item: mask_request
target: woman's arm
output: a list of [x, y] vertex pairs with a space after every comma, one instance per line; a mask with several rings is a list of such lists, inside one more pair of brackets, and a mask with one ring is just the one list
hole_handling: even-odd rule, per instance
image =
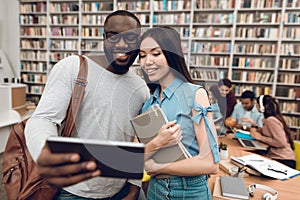
[[[202, 117], [199, 124], [194, 123], [195, 134], [198, 142], [199, 150], [199, 154], [191, 158], [182, 160], [172, 163], [160, 164], [156, 163], [151, 159], [146, 162], [145, 167], [149, 175], [164, 174], [174, 175], [179, 176], [194, 176], [208, 174], [216, 174], [218, 171], [218, 164], [214, 162], [214, 158], [212, 153], [204, 120], [204, 118]], [[209, 102], [206, 91], [203, 89], [199, 89], [196, 93], [195, 97], [195, 101], [200, 105], [205, 108], [209, 106]], [[214, 125], [212, 122], [212, 112], [207, 113], [210, 123], [211, 127], [215, 135], [215, 130]], [[192, 110], [193, 115], [197, 114], [197, 110]]]
[[274, 117], [270, 117], [265, 120], [264, 128], [260, 130], [265, 132], [266, 133], [262, 132], [262, 133], [259, 138], [255, 138], [273, 147], [285, 147], [286, 143], [286, 135], [282, 125], [279, 120], [278, 120]]

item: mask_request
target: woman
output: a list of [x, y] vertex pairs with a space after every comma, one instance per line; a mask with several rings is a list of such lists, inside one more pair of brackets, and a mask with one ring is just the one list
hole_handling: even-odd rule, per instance
[[[211, 193], [208, 187], [207, 178], [209, 174], [216, 174], [218, 170], [219, 154], [216, 139], [216, 132], [212, 120], [212, 108], [209, 103], [207, 91], [198, 85], [192, 84], [192, 80], [188, 72], [185, 62], [182, 50], [180, 37], [176, 30], [166, 27], [157, 27], [148, 30], [141, 36], [140, 55], [140, 63], [143, 70], [144, 76], [153, 95], [145, 103], [141, 111], [144, 112], [156, 104], [160, 105], [170, 122], [163, 126], [155, 138], [145, 145], [145, 149], [146, 157], [145, 168], [147, 172], [151, 177], [148, 189], [147, 199], [211, 199]], [[150, 156], [161, 148], [178, 142], [181, 141], [192, 156], [191, 158], [185, 159], [170, 163], [156, 163]], [[158, 174], [168, 175], [168, 178], [156, 178]]]
[[296, 166], [295, 155], [293, 151], [294, 147], [293, 140], [291, 133], [280, 111], [280, 108], [278, 103], [274, 98], [269, 95], [262, 95], [257, 98], [257, 109], [264, 114], [263, 124], [263, 128], [250, 128], [250, 135], [256, 139], [261, 141], [269, 145], [268, 152], [264, 155], [284, 164], [290, 167], [295, 169]]

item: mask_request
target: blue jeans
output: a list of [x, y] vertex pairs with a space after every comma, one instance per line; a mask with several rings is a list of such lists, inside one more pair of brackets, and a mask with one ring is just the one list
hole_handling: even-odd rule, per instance
[[208, 186], [207, 179], [207, 175], [191, 177], [178, 177], [178, 176], [167, 178], [158, 179], [154, 177], [151, 177], [150, 182], [148, 187], [147, 198], [149, 200], [169, 200], [167, 199], [174, 200], [211, 200], [212, 198], [211, 193]]

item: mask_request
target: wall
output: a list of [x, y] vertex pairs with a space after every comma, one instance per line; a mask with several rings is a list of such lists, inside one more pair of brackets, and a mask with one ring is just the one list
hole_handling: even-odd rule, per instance
[[2, 83], [5, 76], [10, 78], [15, 77], [20, 77], [19, 64], [19, 28], [18, 24], [19, 16], [18, 17], [19, 9], [19, 4], [17, 0], [0, 0], [0, 47], [4, 52], [10, 64], [11, 68], [9, 66], [5, 66], [2, 68], [0, 68], [0, 83]]

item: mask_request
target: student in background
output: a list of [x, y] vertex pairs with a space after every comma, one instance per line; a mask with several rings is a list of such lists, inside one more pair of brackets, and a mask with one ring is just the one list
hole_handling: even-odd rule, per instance
[[[217, 146], [216, 133], [212, 119], [211, 109], [207, 93], [205, 89], [198, 85], [192, 84], [192, 80], [188, 72], [181, 46], [180, 37], [176, 30], [166, 27], [156, 27], [146, 31], [142, 36], [140, 50], [140, 63], [144, 73], [145, 79], [149, 86], [153, 94], [145, 103], [142, 110], [143, 113], [156, 104], [160, 105], [164, 111], [170, 123], [163, 126], [156, 137], [145, 145], [145, 152], [147, 157], [161, 148], [171, 144], [171, 142], [176, 143], [180, 140], [182, 135], [182, 142], [193, 157], [191, 158], [169, 163], [157, 163], [152, 159], [146, 159], [145, 166], [146, 171], [151, 177], [148, 189], [147, 199], [184, 199], [212, 199], [208, 186], [207, 180], [208, 174], [213, 174], [217, 173], [218, 169], [219, 156]], [[168, 178], [155, 178], [159, 174], [166, 174], [171, 176]], [[171, 141], [167, 144], [167, 140]]]
[[269, 95], [262, 95], [257, 98], [257, 109], [264, 114], [263, 126], [260, 128], [250, 128], [250, 135], [256, 139], [263, 142], [269, 146], [267, 153], [264, 155], [295, 169], [296, 166], [295, 155], [293, 151], [294, 147], [293, 138], [291, 133], [280, 111], [279, 105], [275, 98], [274, 98]]
[[232, 91], [232, 85], [230, 80], [228, 79], [220, 79], [217, 85], [212, 85], [210, 88], [210, 90], [219, 107], [224, 120], [228, 117], [230, 117], [237, 102], [236, 96], [235, 95]]
[[[88, 66], [88, 74], [87, 83], [75, 127], [72, 137], [77, 137], [97, 140], [101, 139], [119, 141], [133, 141], [134, 131], [130, 123], [130, 118], [138, 114], [145, 100], [149, 98], [149, 90], [144, 81], [129, 69], [138, 54], [140, 32], [141, 24], [135, 15], [127, 11], [119, 10], [108, 15], [104, 23], [104, 55], [87, 56]], [[49, 75], [46, 86], [41, 99], [34, 113], [27, 123], [25, 131], [27, 146], [33, 158], [36, 162], [40, 173], [48, 183], [56, 187], [61, 188], [57, 194], [55, 200], [74, 199], [78, 200], [97, 199], [129, 199], [134, 200], [138, 198], [141, 184], [141, 180], [132, 180], [101, 177], [101, 172], [97, 169], [95, 161], [81, 162], [78, 154], [52, 154], [45, 143], [46, 138], [51, 135], [58, 135], [66, 115], [79, 67], [79, 56], [69, 56], [56, 64]]]
[[234, 108], [232, 115], [225, 120], [225, 124], [230, 127], [232, 128], [234, 127], [238, 129], [249, 130], [250, 130], [250, 127], [262, 127], [262, 123], [263, 115], [257, 110], [256, 105], [255, 107], [256, 101], [255, 96], [253, 92], [249, 90], [247, 90], [242, 93], [241, 98], [241, 102], [237, 103]]

